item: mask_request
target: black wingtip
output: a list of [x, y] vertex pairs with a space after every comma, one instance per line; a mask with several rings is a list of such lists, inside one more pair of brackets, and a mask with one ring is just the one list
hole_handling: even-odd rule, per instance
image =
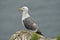
[[44, 36], [41, 32], [37, 31], [36, 33]]

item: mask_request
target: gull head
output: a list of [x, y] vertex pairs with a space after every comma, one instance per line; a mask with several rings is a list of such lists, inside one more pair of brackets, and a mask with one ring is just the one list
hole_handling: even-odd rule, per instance
[[28, 7], [24, 6], [20, 8], [18, 8], [19, 12], [20, 10], [23, 11], [28, 11]]

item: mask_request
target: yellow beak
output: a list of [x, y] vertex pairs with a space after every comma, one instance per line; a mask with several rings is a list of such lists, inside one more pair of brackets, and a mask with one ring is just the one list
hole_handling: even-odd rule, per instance
[[19, 11], [20, 11], [23, 9], [21, 8], [16, 9]]

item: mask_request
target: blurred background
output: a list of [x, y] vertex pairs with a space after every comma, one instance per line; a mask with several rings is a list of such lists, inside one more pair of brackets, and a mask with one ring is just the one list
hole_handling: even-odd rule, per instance
[[53, 38], [57, 36], [55, 35], [60, 35], [60, 0], [0, 0], [0, 40], [8, 40], [9, 39], [11, 35], [17, 31], [25, 29], [26, 28], [22, 25], [21, 18], [22, 12], [18, 12], [17, 9], [18, 7], [27, 6], [29, 9], [29, 13], [35, 20], [38, 24], [40, 28], [40, 30], [46, 37], [50, 37]]

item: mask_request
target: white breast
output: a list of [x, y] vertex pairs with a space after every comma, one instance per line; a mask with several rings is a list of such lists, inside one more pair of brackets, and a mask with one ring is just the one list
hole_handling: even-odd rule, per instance
[[28, 14], [23, 14], [22, 16], [22, 20], [26, 19], [27, 18], [31, 16], [27, 13]]

